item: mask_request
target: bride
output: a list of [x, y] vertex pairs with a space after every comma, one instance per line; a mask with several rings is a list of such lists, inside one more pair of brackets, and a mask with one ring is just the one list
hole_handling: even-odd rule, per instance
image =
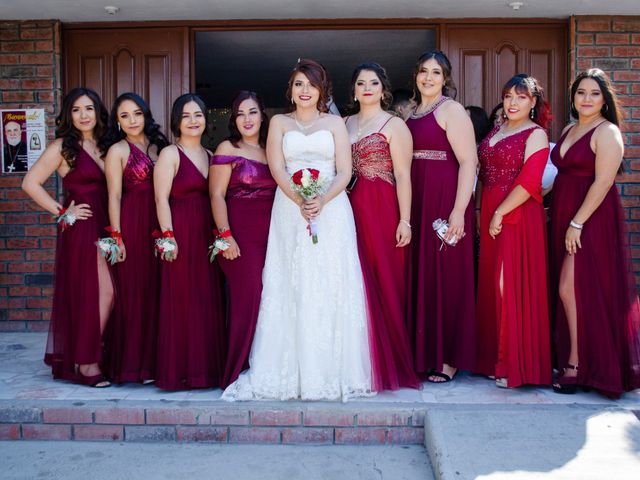
[[[249, 360], [250, 368], [224, 391], [222, 398], [229, 401], [265, 399], [346, 400], [353, 397], [373, 395], [365, 297], [361, 269], [358, 257], [354, 220], [349, 201], [344, 191], [351, 175], [350, 146], [346, 129], [341, 117], [327, 114], [327, 100], [330, 94], [330, 83], [323, 67], [314, 61], [302, 59], [290, 74], [287, 96], [291, 103], [291, 113], [274, 116], [270, 123], [267, 145], [268, 164], [278, 185], [272, 212], [266, 259], [263, 275], [263, 290], [255, 335]], [[292, 173], [304, 168], [316, 168], [328, 186], [322, 196], [306, 201], [289, 186]], [[317, 227], [318, 243], [313, 243], [306, 225], [313, 219]]]

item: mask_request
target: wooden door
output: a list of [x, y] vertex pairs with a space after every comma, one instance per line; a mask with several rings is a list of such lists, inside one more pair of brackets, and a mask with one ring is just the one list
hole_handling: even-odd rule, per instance
[[567, 25], [563, 23], [514, 24], [494, 23], [464, 24], [444, 24], [441, 29], [441, 47], [448, 55], [452, 63], [454, 80], [458, 89], [458, 100], [464, 105], [473, 105], [482, 106], [488, 113], [501, 99], [501, 89], [505, 82], [514, 75], [520, 73], [529, 73], [538, 79], [542, 85], [552, 110], [553, 118], [551, 133], [552, 141], [557, 140], [566, 121], [567, 105]]
[[77, 86], [87, 86], [97, 91], [108, 109], [119, 94], [129, 91], [136, 92], [148, 102], [155, 119], [161, 126], [163, 131], [169, 135], [170, 111], [173, 99], [189, 90], [189, 64], [188, 31], [186, 27], [171, 28], [106, 28], [102, 29], [68, 28], [63, 33], [64, 58], [63, 63], [65, 92]]

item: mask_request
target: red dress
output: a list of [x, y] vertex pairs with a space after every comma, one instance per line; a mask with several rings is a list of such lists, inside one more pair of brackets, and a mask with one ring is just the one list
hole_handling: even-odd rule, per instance
[[[549, 321], [546, 223], [541, 194], [541, 180], [548, 156], [548, 147], [537, 151], [524, 162], [526, 142], [536, 126], [500, 140], [492, 147], [490, 141], [497, 131], [497, 126], [479, 145], [480, 168], [479, 179], [482, 183], [482, 198], [480, 222], [480, 246], [477, 311], [477, 353], [476, 372], [507, 379], [509, 388], [527, 384], [551, 384], [550, 326]], [[502, 230], [495, 240], [489, 236], [489, 225], [495, 210], [518, 184], [532, 196], [504, 217]], [[501, 296], [499, 284], [501, 270], [503, 274], [503, 293]]]
[[208, 192], [208, 181], [185, 154], [179, 149], [179, 169], [173, 180], [169, 201], [171, 210], [175, 239], [178, 245], [178, 258], [172, 262], [161, 262], [160, 309], [158, 331], [156, 385], [166, 390], [213, 387], [220, 385], [226, 354], [223, 302], [219, 266], [209, 262], [208, 247], [213, 241], [213, 222]]
[[257, 161], [238, 156], [214, 155], [210, 161], [210, 165], [234, 164], [226, 194], [226, 201], [229, 224], [242, 255], [234, 260], [226, 260], [220, 253], [216, 258], [224, 273], [228, 284], [227, 321], [228, 349], [224, 374], [220, 387], [225, 388], [237, 379], [240, 372], [249, 368], [248, 359], [255, 331], [262, 291], [262, 273], [265, 260], [272, 206], [277, 185], [272, 177], [268, 166]]
[[52, 313], [44, 363], [52, 367], [53, 377], [76, 381], [75, 365], [99, 363], [102, 359], [102, 343], [100, 325], [98, 269], [98, 252], [95, 244], [98, 239], [105, 234], [104, 228], [108, 225], [106, 180], [103, 172], [90, 155], [82, 147], [75, 161], [75, 166], [62, 180], [66, 192], [65, 207], [73, 200], [77, 204], [87, 203], [91, 208], [92, 216], [85, 220], [80, 220], [63, 232], [58, 232], [55, 269], [55, 281]]
[[475, 325], [475, 299], [473, 245], [474, 213], [471, 201], [465, 212], [465, 237], [454, 247], [443, 245], [431, 226], [437, 218], [447, 220], [454, 206], [457, 189], [459, 165], [444, 129], [437, 122], [433, 111], [423, 117], [407, 119], [407, 125], [412, 133], [414, 150], [412, 169], [412, 208], [411, 212], [412, 236], [409, 256], [408, 329], [414, 352], [414, 369], [421, 375], [427, 376], [431, 368], [441, 372], [444, 363], [456, 368], [472, 370], [474, 365]]
[[113, 268], [117, 293], [114, 313], [108, 324], [105, 334], [106, 355], [105, 362], [109, 378], [115, 383], [126, 382], [139, 382], [155, 378], [155, 373], [159, 288], [159, 259], [154, 256], [152, 233], [158, 228], [153, 187], [153, 161], [132, 143], [128, 143], [130, 150], [129, 158], [123, 172], [121, 208], [121, 229], [127, 255], [125, 262], [115, 264]]
[[[640, 387], [640, 348], [639, 344], [640, 308], [631, 262], [624, 217], [617, 188], [612, 185], [602, 202], [585, 223], [580, 237], [582, 248], [575, 254], [574, 269], [574, 283], [577, 313], [578, 347], [579, 364], [577, 384], [595, 388], [608, 396], [613, 397]], [[558, 297], [559, 276], [566, 253], [564, 239], [569, 224], [580, 207], [595, 178], [595, 155], [589, 146], [595, 127], [577, 141], [561, 156], [560, 151], [566, 135], [562, 137], [552, 152], [552, 160], [558, 168], [558, 175], [555, 180], [551, 208], [551, 264], [552, 292], [555, 303], [555, 339], [558, 367], [568, 364], [570, 345], [567, 321], [562, 303]]]
[[352, 155], [357, 181], [350, 195], [356, 227], [360, 262], [362, 267], [369, 314], [369, 344], [371, 353], [374, 389], [380, 391], [387, 389], [396, 390], [402, 387], [419, 388], [420, 382], [414, 371], [410, 344], [405, 324], [406, 312], [406, 282], [408, 247], [397, 248], [395, 236], [400, 217], [390, 149], [386, 137], [378, 132], [361, 139], [352, 145]]

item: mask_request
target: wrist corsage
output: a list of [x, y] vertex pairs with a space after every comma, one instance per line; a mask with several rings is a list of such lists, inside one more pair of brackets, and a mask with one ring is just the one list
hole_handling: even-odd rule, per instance
[[174, 236], [174, 232], [169, 229], [162, 232], [155, 230], [153, 233], [153, 238], [155, 238], [155, 254], [157, 257], [159, 253], [162, 259], [167, 260], [173, 260], [175, 257], [175, 252], [177, 248], [177, 243]]
[[112, 266], [117, 263], [120, 252], [120, 245], [122, 245], [122, 233], [110, 226], [106, 226], [105, 230], [110, 233], [109, 237], [100, 238], [96, 243], [100, 253], [105, 259], [107, 259]]
[[70, 227], [76, 222], [77, 218], [73, 213], [69, 212], [67, 208], [61, 208], [56, 216], [54, 214], [54, 219], [60, 227], [62, 232]]
[[230, 243], [226, 239], [232, 236], [232, 233], [230, 229], [228, 229], [221, 231], [214, 229], [215, 240], [209, 247], [209, 258], [210, 262], [213, 262], [217, 254], [228, 249], [230, 247]]

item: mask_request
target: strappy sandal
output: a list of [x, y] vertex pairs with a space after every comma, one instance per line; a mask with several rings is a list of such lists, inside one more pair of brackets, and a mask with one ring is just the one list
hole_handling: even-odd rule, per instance
[[106, 388], [111, 386], [111, 383], [104, 374], [101, 373], [94, 375], [87, 376], [78, 371], [78, 383], [91, 387], [96, 388]]
[[[451, 376], [443, 372], [440, 372], [436, 370], [431, 370], [428, 374], [427, 380], [428, 382], [438, 384], [451, 382], [454, 379], [458, 372], [458, 370]], [[437, 377], [443, 379], [443, 381], [439, 381], [433, 380], [428, 377]]]
[[495, 381], [496, 387], [506, 389], [508, 388], [508, 379], [503, 377], [499, 378], [496, 378]]
[[[555, 383], [552, 386], [555, 393], [566, 394], [575, 394], [577, 390], [577, 377], [578, 367], [577, 365], [567, 364], [563, 371], [563, 375], [557, 379]], [[576, 372], [576, 376], [567, 376], [566, 373], [567, 370], [572, 370]]]

